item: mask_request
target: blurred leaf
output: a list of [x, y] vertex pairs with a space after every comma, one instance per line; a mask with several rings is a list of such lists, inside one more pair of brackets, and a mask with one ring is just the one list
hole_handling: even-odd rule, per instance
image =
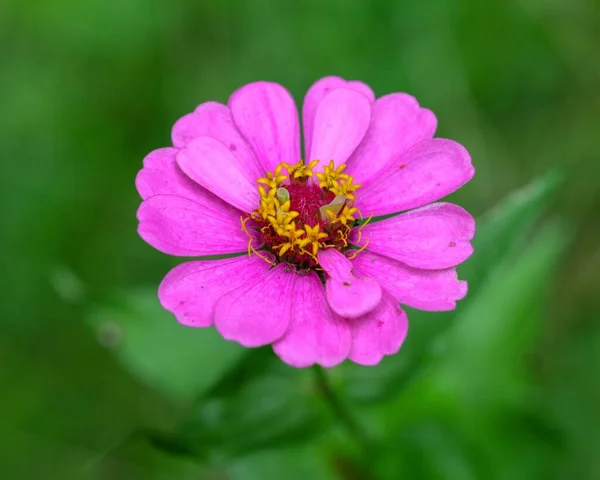
[[279, 480], [283, 479], [290, 480], [332, 480], [336, 478], [326, 463], [324, 457], [315, 446], [302, 447], [277, 450], [271, 450], [247, 456], [236, 461], [224, 470], [224, 478], [231, 480]]
[[477, 474], [476, 461], [466, 447], [464, 440], [450, 426], [440, 422], [433, 422], [427, 418], [412, 424], [401, 430], [389, 433], [382, 445], [377, 465], [378, 477], [383, 480], [395, 480], [401, 478], [471, 480], [485, 478]]
[[497, 206], [477, 221], [477, 232], [473, 241], [474, 253], [470, 259], [459, 269], [460, 277], [469, 280], [469, 297], [472, 297], [477, 290], [484, 285], [484, 281], [490, 273], [494, 271], [499, 262], [517, 246], [522, 243], [534, 224], [539, 220], [553, 195], [562, 183], [564, 177], [557, 171], [552, 171], [526, 186], [515, 191], [508, 196]]
[[477, 233], [473, 242], [475, 253], [459, 270], [459, 277], [469, 279], [469, 292], [466, 298], [459, 302], [455, 312], [425, 312], [406, 308], [410, 323], [408, 336], [399, 354], [385, 358], [377, 367], [368, 369], [349, 363], [343, 364], [334, 374], [347, 396], [358, 402], [374, 402], [390, 396], [399, 391], [417, 374], [421, 372], [421, 368], [439, 349], [446, 331], [452, 327], [454, 318], [458, 312], [464, 311], [473, 300], [478, 290], [484, 287], [486, 280], [504, 259], [523, 241], [532, 225], [540, 218], [550, 198], [560, 184], [562, 178], [556, 171], [551, 173], [516, 191], [509, 196], [481, 220], [477, 222]]
[[238, 387], [237, 391], [231, 391], [224, 395], [209, 396], [197, 404], [172, 438], [179, 448], [184, 445], [198, 457], [211, 459], [238, 455], [247, 452], [301, 442], [318, 434], [327, 423], [327, 413], [317, 396], [310, 371], [293, 369], [280, 363], [278, 359], [274, 359], [273, 365], [260, 375], [252, 378]]
[[[502, 263], [466, 308], [458, 316], [447, 340], [447, 348], [440, 357], [440, 372], [445, 372], [447, 382], [453, 383], [452, 392], [467, 404], [476, 404], [480, 413], [486, 398], [493, 402], [512, 400], [519, 401], [523, 399], [522, 387], [525, 374], [525, 356], [533, 350], [534, 339], [539, 335], [542, 319], [548, 314], [542, 310], [543, 298], [568, 239], [564, 229], [556, 226], [541, 231], [535, 240], [523, 254]], [[462, 381], [466, 377], [468, 382]]]
[[143, 382], [168, 396], [181, 401], [190, 401], [211, 388], [241, 357], [246, 350], [236, 344], [223, 340], [213, 328], [195, 329], [181, 326], [170, 313], [162, 309], [157, 299], [155, 289], [139, 291], [120, 297], [117, 301], [93, 310], [87, 318], [96, 330], [100, 342], [113, 350], [116, 356], [129, 371]]
[[[553, 348], [547, 361], [554, 366], [547, 378], [548, 388], [543, 392], [548, 399], [547, 408], [568, 433], [571, 456], [563, 467], [563, 478], [576, 478], [593, 479], [600, 478], [600, 458], [597, 454], [600, 443], [600, 411], [598, 407], [600, 396], [600, 379], [597, 368], [600, 364], [600, 323], [596, 322], [588, 327], [577, 332], [572, 340], [561, 348]], [[596, 320], [600, 318], [600, 308], [593, 313]]]
[[[398, 450], [404, 450], [408, 437], [398, 437], [398, 433], [412, 426], [421, 419], [426, 422], [443, 423], [449, 422], [450, 434], [465, 446], [457, 455], [484, 459], [485, 473], [480, 472], [475, 478], [546, 478], [551, 471], [552, 454], [562, 446], [560, 433], [553, 428], [552, 422], [539, 411], [539, 391], [531, 381], [529, 360], [546, 314], [541, 307], [549, 284], [568, 239], [564, 229], [553, 227], [540, 232], [533, 243], [522, 254], [508, 257], [500, 264], [487, 282], [456, 319], [446, 338], [445, 344], [433, 361], [428, 362], [420, 378], [392, 402], [376, 410], [375, 416], [379, 431], [388, 434]], [[426, 447], [420, 454], [425, 458], [435, 458], [437, 449], [433, 443], [429, 452]], [[382, 462], [389, 462], [388, 454], [383, 455]], [[469, 475], [449, 478], [473, 478]], [[423, 478], [438, 478], [433, 474]], [[422, 438], [432, 439], [429, 434]]]

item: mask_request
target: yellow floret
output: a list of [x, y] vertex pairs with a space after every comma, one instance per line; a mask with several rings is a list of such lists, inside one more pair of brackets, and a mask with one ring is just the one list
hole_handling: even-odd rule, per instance
[[267, 170], [266, 176], [257, 180], [258, 183], [267, 185], [271, 189], [276, 189], [280, 186], [283, 181], [287, 179], [287, 176], [281, 173], [284, 164], [282, 163], [276, 167], [274, 174], [268, 171]]
[[305, 164], [303, 160], [301, 160], [295, 164], [291, 164], [285, 163], [283, 164], [287, 170], [290, 177], [296, 179], [301, 178], [312, 177], [313, 175], [312, 169], [320, 162], [318, 160], [314, 160], [307, 164]]

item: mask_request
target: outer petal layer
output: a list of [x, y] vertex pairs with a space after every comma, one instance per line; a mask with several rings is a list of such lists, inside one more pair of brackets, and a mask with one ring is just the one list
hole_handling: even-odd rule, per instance
[[320, 160], [322, 164], [327, 164], [331, 159], [338, 166], [345, 162], [362, 140], [368, 128], [371, 116], [371, 102], [364, 94], [345, 88], [338, 88], [329, 93], [318, 106], [314, 120], [312, 139], [312, 144], [309, 155], [308, 160]]
[[188, 143], [186, 147], [177, 154], [177, 163], [184, 173], [196, 182], [230, 204], [246, 212], [251, 212], [258, 206], [260, 198], [255, 185], [252, 180], [256, 175], [254, 163], [244, 164], [236, 157], [221, 142], [210, 137], [198, 137]]
[[[172, 140], [175, 147], [182, 148], [197, 137], [206, 136], [216, 139], [228, 148], [241, 164], [248, 166], [249, 170], [253, 172], [252, 181], [264, 176], [264, 172], [252, 150], [237, 128], [232, 118], [231, 112], [227, 106], [216, 102], [207, 102], [198, 106], [195, 111], [179, 119], [172, 128]], [[255, 169], [250, 169], [253, 164]]]
[[302, 115], [304, 131], [304, 138], [305, 152], [307, 153], [311, 151], [314, 122], [316, 112], [319, 105], [325, 97], [333, 90], [337, 88], [345, 88], [357, 91], [363, 94], [373, 103], [375, 97], [373, 92], [368, 85], [358, 81], [347, 81], [340, 77], [334, 76], [329, 76], [321, 79], [314, 83], [308, 90], [303, 103]]
[[470, 242], [475, 232], [475, 223], [470, 214], [459, 206], [447, 203], [437, 203], [367, 225], [363, 230], [360, 243], [355, 232], [350, 241], [355, 244], [364, 245], [368, 239], [368, 250], [399, 261], [413, 267], [423, 269], [443, 269], [453, 267], [461, 263], [471, 255], [473, 250]]
[[408, 320], [405, 313], [391, 296], [385, 295], [376, 309], [364, 316], [350, 321], [352, 333], [352, 344], [349, 359], [356, 363], [364, 365], [377, 365], [385, 355], [391, 355], [397, 353], [405, 338], [408, 328]]
[[198, 200], [202, 202], [211, 202], [220, 208], [228, 209], [233, 212], [234, 210], [221, 200], [200, 186], [183, 173], [176, 163], [176, 156], [179, 150], [175, 148], [162, 148], [153, 151], [144, 158], [144, 166], [138, 173], [136, 180], [136, 187], [142, 199], [146, 199], [152, 196], [161, 194], [170, 195], [175, 195], [193, 200]]
[[456, 301], [464, 298], [467, 292], [467, 282], [458, 280], [456, 269], [432, 270], [422, 270], [409, 267], [399, 262], [372, 252], [362, 252], [352, 262], [356, 272], [374, 279], [400, 303], [420, 310], [438, 311], [453, 310], [456, 305]]
[[345, 318], [356, 318], [374, 309], [380, 303], [382, 293], [380, 285], [375, 281], [369, 278], [357, 278], [353, 275], [351, 262], [340, 252], [334, 249], [319, 250], [318, 256], [319, 264], [327, 274], [326, 287], [326, 296], [332, 311]]
[[408, 94], [400, 93], [394, 93], [377, 99], [373, 106], [371, 123], [363, 141], [348, 161], [348, 166], [346, 173], [353, 175], [357, 183], [366, 186], [372, 182], [382, 173], [395, 163], [409, 148], [423, 140], [432, 138], [437, 125], [437, 119], [431, 111], [420, 107], [416, 99]]
[[158, 292], [159, 299], [163, 307], [174, 314], [178, 321], [184, 325], [194, 327], [206, 327], [212, 325], [215, 306], [218, 300], [227, 293], [264, 275], [269, 268], [268, 264], [257, 256], [250, 257], [242, 256], [228, 259], [186, 262], [172, 269], [165, 277], [161, 283]]
[[291, 318], [291, 295], [296, 277], [295, 272], [290, 271], [290, 267], [282, 263], [259, 276], [249, 279], [240, 287], [224, 296], [217, 302], [214, 318], [215, 326], [225, 339], [235, 341], [246, 347], [256, 347], [272, 343], [282, 337], [288, 328]]
[[229, 105], [235, 123], [250, 145], [264, 169], [273, 172], [276, 166], [281, 162], [296, 163], [300, 158], [300, 132], [297, 108], [291, 94], [283, 87], [275, 83], [267, 82], [257, 82], [246, 85], [235, 92], [229, 99]]
[[215, 202], [208, 191], [205, 197], [196, 197], [194, 201], [174, 195], [155, 195], [145, 200], [138, 210], [137, 215], [139, 222], [138, 233], [145, 241], [157, 249], [168, 254], [182, 256], [192, 256], [213, 255], [242, 252], [247, 249], [248, 238], [242, 230], [240, 222], [240, 214], [228, 205]]
[[275, 353], [285, 362], [295, 367], [307, 367], [315, 363], [325, 367], [331, 367], [340, 363], [346, 358], [349, 352], [351, 343], [350, 329], [347, 321], [339, 317], [332, 312], [327, 302], [321, 281], [314, 272], [310, 272], [306, 275], [297, 275], [291, 297], [293, 303], [290, 327], [284, 336], [273, 345]]
[[469, 181], [474, 176], [474, 169], [472, 165], [470, 156], [466, 149], [454, 141], [436, 138], [419, 143], [393, 161], [391, 166], [375, 181], [365, 188], [361, 190], [356, 202], [356, 206], [364, 214], [383, 215], [420, 207], [447, 196]]

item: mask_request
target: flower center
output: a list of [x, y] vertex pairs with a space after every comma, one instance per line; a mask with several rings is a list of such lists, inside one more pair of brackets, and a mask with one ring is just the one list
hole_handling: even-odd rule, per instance
[[[353, 183], [353, 178], [343, 172], [347, 165], [335, 166], [333, 160], [324, 169], [321, 173], [313, 173], [314, 168], [318, 163], [317, 159], [307, 164], [301, 160], [296, 164], [282, 163], [276, 167], [274, 173], [267, 172], [266, 177], [257, 180], [260, 197], [260, 204], [256, 210], [242, 220], [242, 226], [246, 230], [246, 222], [250, 220], [254, 221], [262, 235], [265, 249], [275, 255], [278, 261], [283, 261], [295, 265], [301, 269], [315, 268], [318, 264], [317, 255], [320, 249], [335, 248], [342, 251], [348, 247], [348, 235], [358, 217], [362, 218], [359, 211], [353, 206], [356, 198], [356, 190], [361, 186]], [[248, 252], [253, 251], [251, 238]]]

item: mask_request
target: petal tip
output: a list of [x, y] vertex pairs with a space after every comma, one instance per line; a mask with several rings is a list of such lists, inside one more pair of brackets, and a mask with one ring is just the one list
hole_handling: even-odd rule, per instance
[[341, 281], [330, 279], [327, 280], [326, 287], [327, 300], [332, 310], [338, 315], [344, 318], [351, 319], [360, 317], [368, 313], [377, 307], [381, 300], [382, 296], [382, 290], [380, 284], [369, 278], [354, 278]]

